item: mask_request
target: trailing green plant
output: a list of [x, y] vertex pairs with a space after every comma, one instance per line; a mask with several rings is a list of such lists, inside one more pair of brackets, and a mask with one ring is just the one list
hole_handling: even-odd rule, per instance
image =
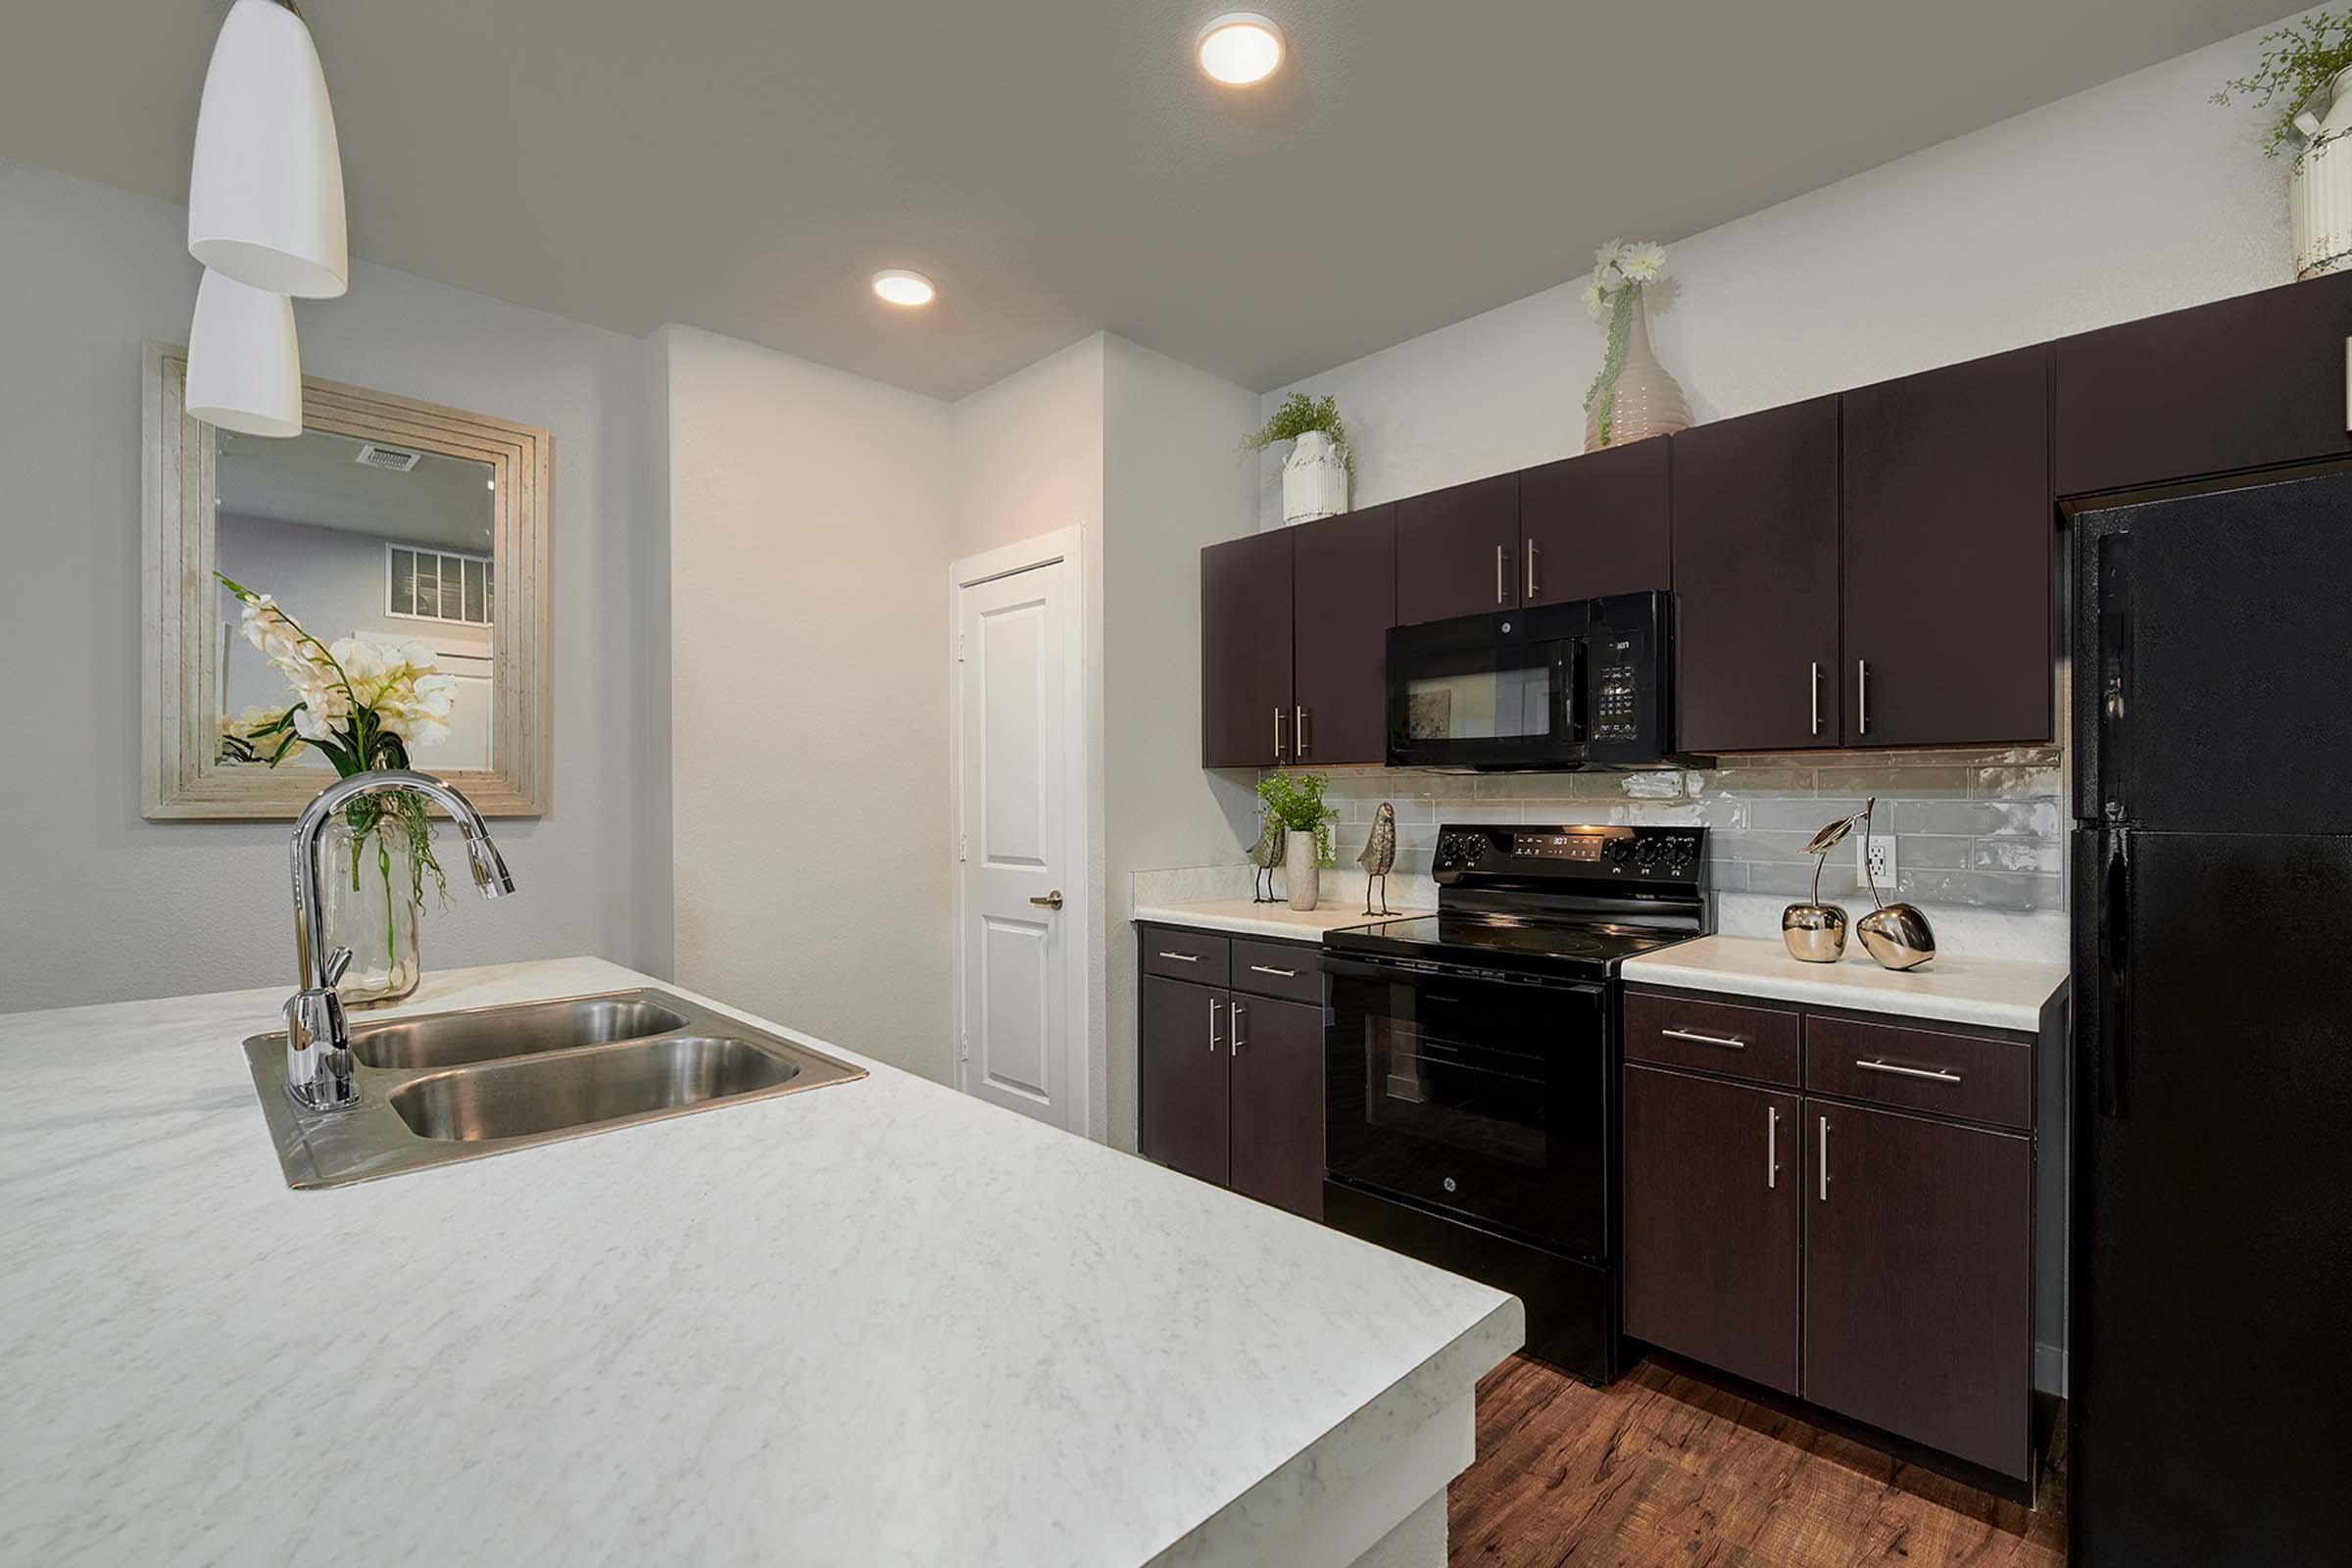
[[1332, 825], [1339, 813], [1323, 799], [1329, 780], [1320, 774], [1298, 774], [1279, 768], [1261, 776], [1256, 789], [1266, 814], [1281, 824], [1286, 831], [1313, 833], [1316, 841], [1318, 866], [1333, 865]]
[[1604, 359], [1582, 406], [1595, 416], [1595, 434], [1601, 447], [1611, 445], [1616, 384], [1623, 368], [1635, 310], [1641, 307], [1642, 289], [1662, 276], [1666, 253], [1654, 242], [1623, 242], [1612, 240], [1597, 249], [1594, 271], [1583, 291], [1583, 303], [1593, 319], [1607, 318]]
[[1334, 397], [1311, 398], [1303, 393], [1292, 393], [1259, 429], [1244, 439], [1243, 446], [1246, 451], [1261, 451], [1279, 442], [1292, 441], [1304, 434], [1316, 432], [1326, 433], [1341, 450], [1350, 476], [1353, 472], [1353, 453]]
[[2352, 14], [2323, 11], [2291, 22], [2261, 36], [2256, 67], [2246, 75], [2230, 79], [2210, 100], [2217, 105], [2230, 105], [2234, 95], [2248, 98], [2256, 108], [2279, 107], [2263, 145], [2266, 156], [2273, 156], [2305, 134], [2295, 121], [2312, 96], [2352, 65]]

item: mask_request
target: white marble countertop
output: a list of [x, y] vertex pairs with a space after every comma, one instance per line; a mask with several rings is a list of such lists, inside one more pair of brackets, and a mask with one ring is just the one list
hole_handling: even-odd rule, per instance
[[1386, 915], [1364, 915], [1358, 904], [1348, 902], [1322, 902], [1314, 911], [1295, 911], [1285, 903], [1259, 904], [1243, 899], [1135, 906], [1130, 916], [1135, 922], [1163, 924], [1223, 931], [1238, 934], [1299, 941], [1318, 941], [1330, 930], [1426, 914], [1427, 910], [1393, 907]]
[[1791, 958], [1778, 939], [1708, 936], [1627, 960], [1621, 968], [1627, 982], [1685, 988], [2034, 1032], [2038, 1029], [2042, 1007], [2070, 979], [2066, 964], [1941, 956], [1920, 968], [1900, 973], [1883, 968], [1854, 943], [1845, 957], [1837, 963], [1807, 963]]
[[[1056, 1564], [1238, 1561], [1263, 1557], [1295, 1517], [1329, 1501], [1522, 1341], [1515, 1299], [873, 1062], [867, 1079], [324, 1192], [286, 1189], [239, 1043], [276, 1024], [276, 991], [0, 1016], [0, 1362], [9, 1436], [0, 1452], [0, 1560], [15, 1562]], [[404, 1010], [428, 1010], [660, 984], [601, 959], [568, 959], [435, 975]]]

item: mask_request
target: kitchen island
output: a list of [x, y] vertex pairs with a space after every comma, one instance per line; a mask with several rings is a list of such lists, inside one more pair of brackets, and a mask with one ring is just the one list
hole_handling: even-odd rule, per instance
[[[761, 1026], [869, 1068], [867, 1078], [329, 1191], [287, 1190], [239, 1043], [277, 1024], [278, 991], [248, 992], [0, 1016], [0, 1336], [9, 1425], [0, 1470], [0, 1560], [33, 1562], [647, 1563], [1070, 1564], [1436, 1562], [1446, 1483], [1471, 1457], [1473, 1386], [1522, 1340], [1517, 1300], [759, 1019]], [[663, 984], [601, 959], [564, 959], [435, 975], [398, 1010], [417, 1013]]]

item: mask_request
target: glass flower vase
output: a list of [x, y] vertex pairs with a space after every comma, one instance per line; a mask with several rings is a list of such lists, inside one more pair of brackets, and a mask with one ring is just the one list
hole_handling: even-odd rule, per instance
[[324, 831], [320, 848], [323, 904], [320, 940], [327, 952], [338, 946], [349, 948], [354, 957], [338, 989], [347, 1006], [388, 1003], [412, 995], [421, 980], [419, 934], [421, 906], [412, 870], [410, 828], [398, 817], [380, 817], [363, 832], [354, 829], [346, 816], [338, 816]]

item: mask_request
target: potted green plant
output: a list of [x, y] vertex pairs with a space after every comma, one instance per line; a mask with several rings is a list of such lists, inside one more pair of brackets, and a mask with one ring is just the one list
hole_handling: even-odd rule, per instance
[[1329, 780], [1321, 774], [1295, 774], [1279, 768], [1261, 777], [1256, 789], [1267, 816], [1280, 824], [1288, 836], [1283, 860], [1289, 906], [1304, 912], [1316, 908], [1320, 868], [1333, 863], [1331, 827], [1338, 813], [1323, 798]]
[[1289, 525], [1341, 514], [1348, 509], [1348, 483], [1354, 466], [1344, 423], [1332, 397], [1313, 398], [1295, 392], [1244, 444], [1247, 451], [1261, 451], [1283, 440], [1293, 444], [1283, 466], [1283, 521]]
[[2228, 106], [2240, 96], [2271, 112], [2266, 124], [2265, 156], [2297, 148], [2288, 182], [2293, 259], [2298, 281], [2352, 267], [2352, 13], [2318, 12], [2264, 34], [2259, 41], [2257, 62], [2250, 74], [2230, 79], [2212, 96], [2215, 103]]

